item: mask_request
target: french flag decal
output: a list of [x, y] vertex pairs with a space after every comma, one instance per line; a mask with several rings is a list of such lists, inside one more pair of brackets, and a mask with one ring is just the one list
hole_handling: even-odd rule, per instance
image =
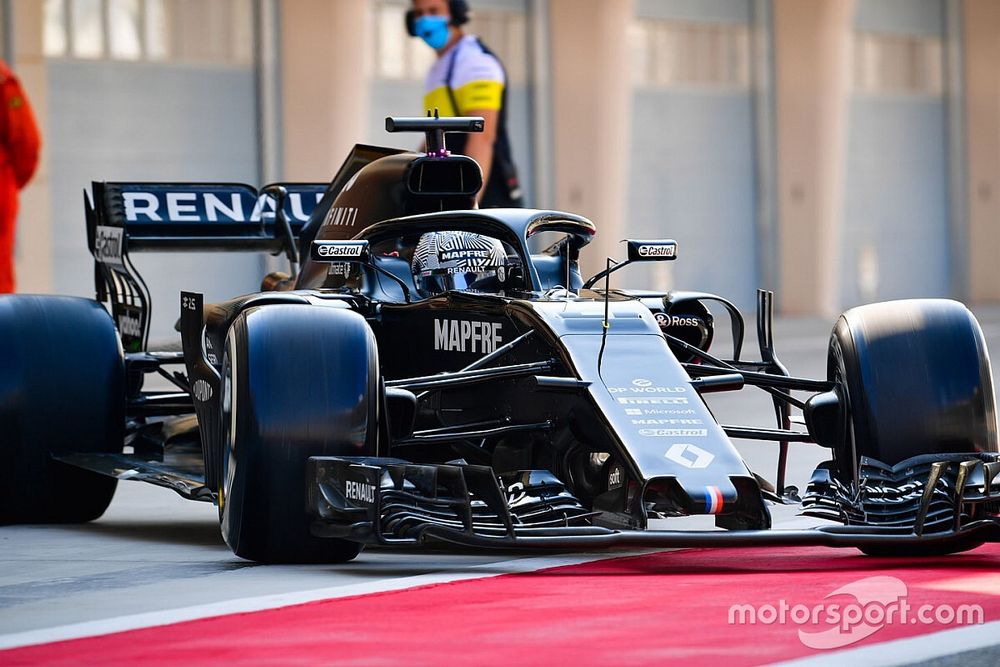
[[706, 509], [706, 513], [713, 514], [717, 514], [722, 511], [724, 502], [722, 493], [719, 487], [715, 486], [706, 486], [706, 498], [705, 503]]

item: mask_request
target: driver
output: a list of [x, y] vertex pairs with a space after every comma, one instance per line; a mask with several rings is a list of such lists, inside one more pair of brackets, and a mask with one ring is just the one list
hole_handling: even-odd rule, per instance
[[507, 255], [503, 245], [499, 240], [471, 232], [457, 231], [444, 231], [422, 234], [414, 251], [411, 267], [418, 293], [424, 298], [452, 290], [468, 290], [494, 292], [504, 289], [510, 275]]

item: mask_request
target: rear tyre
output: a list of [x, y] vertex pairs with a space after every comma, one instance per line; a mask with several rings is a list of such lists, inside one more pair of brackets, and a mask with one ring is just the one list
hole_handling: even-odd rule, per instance
[[81, 523], [101, 517], [111, 500], [118, 480], [55, 461], [51, 456], [66, 453], [110, 453], [122, 451], [125, 422], [124, 357], [112, 319], [103, 306], [91, 300], [71, 297], [0, 295], [0, 523]]
[[[828, 362], [828, 377], [838, 383], [847, 406], [843, 437], [834, 452], [839, 476], [845, 484], [857, 481], [859, 462], [864, 455], [891, 465], [922, 454], [998, 452], [996, 410], [989, 358], [981, 330], [974, 316], [961, 304], [951, 300], [925, 299], [888, 302], [863, 306], [845, 312], [836, 323], [831, 338]], [[936, 555], [973, 549], [981, 543], [967, 543], [943, 549], [909, 549], [904, 553], [892, 548], [868, 547], [861, 550], [872, 555]]]
[[220, 520], [223, 537], [238, 557], [268, 563], [346, 562], [357, 556], [362, 545], [344, 540], [312, 537], [306, 508], [307, 496], [306, 461], [316, 455], [374, 456], [378, 428], [379, 380], [377, 348], [372, 331], [363, 317], [347, 309], [296, 305], [270, 305], [248, 309], [238, 316], [229, 330], [223, 362], [222, 418], [223, 484], [220, 494]]

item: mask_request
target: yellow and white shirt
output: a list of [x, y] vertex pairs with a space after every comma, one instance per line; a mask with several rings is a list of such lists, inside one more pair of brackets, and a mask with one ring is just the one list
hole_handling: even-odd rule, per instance
[[504, 87], [506, 83], [503, 67], [496, 57], [484, 50], [475, 35], [466, 35], [435, 61], [426, 78], [423, 115], [428, 110], [438, 109], [441, 117], [467, 115], [472, 110], [501, 110]]

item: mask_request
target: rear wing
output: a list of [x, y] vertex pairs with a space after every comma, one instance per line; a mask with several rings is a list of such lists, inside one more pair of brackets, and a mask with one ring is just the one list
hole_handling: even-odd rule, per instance
[[[337, 211], [331, 207], [341, 191], [348, 187], [359, 170], [379, 158], [404, 152], [399, 149], [357, 144], [352, 149], [332, 180], [326, 183], [277, 183], [258, 189], [239, 183], [201, 183], [93, 182], [91, 194], [85, 193], [88, 247], [95, 260], [95, 282], [98, 301], [109, 302], [126, 351], [146, 350], [149, 329], [150, 297], [146, 285], [129, 259], [129, 252], [156, 251], [228, 251], [286, 252], [294, 270], [299, 248], [307, 247], [321, 225], [331, 223], [330, 217]], [[342, 225], [343, 232], [351, 236], [360, 229]]]
[[[137, 351], [146, 348], [149, 326], [150, 296], [145, 284], [129, 258], [129, 252], [160, 251], [242, 251], [278, 253], [284, 250], [294, 254], [300, 231], [308, 222], [329, 188], [329, 183], [285, 183], [266, 186], [259, 191], [251, 186], [237, 183], [181, 183], [93, 182], [91, 195], [85, 194], [88, 247], [95, 260], [95, 284], [98, 302], [109, 301], [126, 351]], [[278, 205], [283, 215], [276, 215]]]
[[148, 183], [94, 182], [92, 200], [87, 200], [88, 241], [96, 240], [90, 235], [91, 227], [123, 228], [128, 251], [257, 251], [278, 252], [283, 248], [284, 238], [275, 210], [276, 204], [273, 192], [280, 186], [285, 192], [282, 209], [296, 238], [325, 193], [329, 183], [285, 183], [266, 186], [259, 191], [248, 185], [236, 183]]

